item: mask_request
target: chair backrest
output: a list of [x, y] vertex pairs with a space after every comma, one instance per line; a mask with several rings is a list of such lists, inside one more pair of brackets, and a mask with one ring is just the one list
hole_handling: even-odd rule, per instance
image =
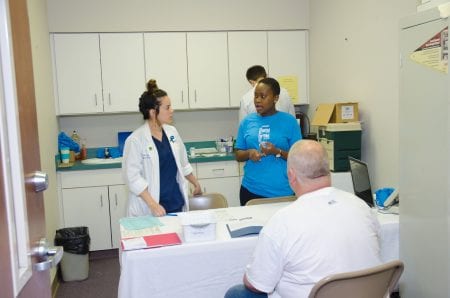
[[218, 193], [207, 193], [198, 196], [194, 196], [189, 198], [189, 210], [201, 210], [221, 208], [227, 208], [228, 204], [226, 199], [222, 194]]
[[284, 202], [288, 202], [295, 201], [297, 198], [294, 196], [281, 196], [283, 197], [264, 198], [258, 198], [249, 200], [246, 204], [246, 206], [262, 204], [277, 203]]
[[378, 266], [358, 271], [331, 275], [318, 281], [312, 289], [308, 297], [311, 298], [358, 298], [362, 297], [367, 298], [386, 298], [392, 293], [403, 271], [404, 267], [403, 262], [396, 260]]

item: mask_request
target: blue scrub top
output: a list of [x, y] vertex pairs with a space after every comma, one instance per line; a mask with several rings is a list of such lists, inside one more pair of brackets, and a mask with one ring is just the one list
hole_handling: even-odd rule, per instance
[[158, 152], [159, 158], [160, 186], [160, 195], [159, 204], [163, 206], [167, 213], [172, 212], [180, 212], [185, 203], [184, 199], [177, 181], [177, 168], [173, 153], [167, 137], [163, 129], [162, 141], [152, 137]]

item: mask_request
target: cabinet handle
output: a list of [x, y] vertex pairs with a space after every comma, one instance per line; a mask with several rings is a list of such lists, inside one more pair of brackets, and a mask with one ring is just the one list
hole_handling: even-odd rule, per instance
[[98, 104], [97, 98], [97, 94], [94, 94], [95, 104], [96, 107]]
[[100, 198], [101, 206], [103, 209], [103, 196], [101, 194]]
[[108, 100], [110, 106], [111, 104], [111, 95], [112, 94], [108, 93]]
[[197, 102], [197, 93], [195, 88], [194, 93], [194, 101]]
[[118, 205], [118, 201], [117, 194], [115, 194], [115, 202], [116, 208]]
[[181, 91], [181, 100], [183, 104], [184, 102], [184, 93], [182, 89]]

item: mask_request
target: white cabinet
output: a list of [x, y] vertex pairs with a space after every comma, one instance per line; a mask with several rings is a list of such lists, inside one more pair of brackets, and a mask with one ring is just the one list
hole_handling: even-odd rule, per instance
[[127, 188], [121, 180], [120, 171], [112, 170], [93, 170], [95, 171], [72, 172], [59, 173], [60, 187], [60, 199], [62, 219], [62, 227], [88, 226], [91, 241], [90, 250], [101, 250], [115, 248], [119, 247], [120, 234], [119, 225], [119, 219], [126, 216]]
[[120, 218], [125, 217], [127, 213], [128, 188], [126, 185], [125, 185], [114, 185], [108, 187], [109, 191], [109, 209], [111, 222], [111, 226], [112, 248], [118, 248], [120, 244], [120, 237], [121, 239], [120, 230], [120, 226], [119, 222]]
[[228, 50], [230, 82], [230, 106], [235, 107], [239, 107], [242, 96], [251, 88], [252, 88], [246, 78], [246, 72], [249, 67], [255, 65], [261, 65], [268, 69], [267, 50], [267, 33], [264, 31], [240, 31], [238, 32], [228, 32]]
[[143, 39], [143, 33], [125, 33], [83, 34], [53, 34], [53, 46], [55, 85], [57, 99], [57, 107], [59, 115], [70, 114], [84, 114], [110, 112], [123, 112], [138, 111], [138, 99], [145, 87], [145, 73]]
[[291, 91], [295, 91], [297, 99], [297, 102], [294, 95], [290, 93], [291, 97], [293, 97], [294, 104], [309, 104], [309, 79], [308, 75], [309, 71], [308, 56], [308, 35], [307, 31], [298, 30], [300, 31], [268, 31], [268, 61], [269, 67], [268, 72], [269, 76], [279, 79], [281, 77], [290, 77], [294, 79], [291, 85], [293, 87]]
[[187, 68], [186, 43], [186, 33], [144, 33], [146, 75], [146, 79], [156, 79], [159, 87], [167, 92], [171, 100], [172, 107], [175, 109], [189, 109]]
[[228, 65], [227, 36], [227, 32], [188, 32], [187, 37], [188, 77], [189, 79], [189, 100], [190, 108], [202, 109], [205, 108], [225, 108], [230, 106], [228, 82]]
[[105, 33], [100, 35], [100, 42], [102, 71], [103, 93], [103, 112], [130, 112], [139, 111], [138, 106], [140, 96], [145, 89], [145, 71], [144, 58], [143, 37], [143, 33]]
[[240, 180], [238, 163], [235, 161], [223, 161], [219, 162], [196, 163], [197, 173], [197, 178], [202, 188], [203, 192], [217, 192], [223, 194], [226, 198], [230, 207], [236, 206], [240, 206], [239, 200]]
[[91, 112], [102, 112], [103, 108], [101, 74], [101, 64], [100, 59], [99, 38], [98, 34], [53, 34], [53, 41], [54, 68], [55, 84], [55, 88], [57, 100], [57, 110], [59, 110], [59, 114], [73, 114]]

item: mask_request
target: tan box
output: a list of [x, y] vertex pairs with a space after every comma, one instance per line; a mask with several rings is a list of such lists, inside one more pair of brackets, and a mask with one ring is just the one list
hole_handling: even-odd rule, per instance
[[324, 126], [330, 123], [338, 123], [355, 122], [359, 121], [358, 103], [354, 102], [346, 102], [344, 103], [331, 103], [319, 104], [314, 115], [311, 125], [316, 126]]

